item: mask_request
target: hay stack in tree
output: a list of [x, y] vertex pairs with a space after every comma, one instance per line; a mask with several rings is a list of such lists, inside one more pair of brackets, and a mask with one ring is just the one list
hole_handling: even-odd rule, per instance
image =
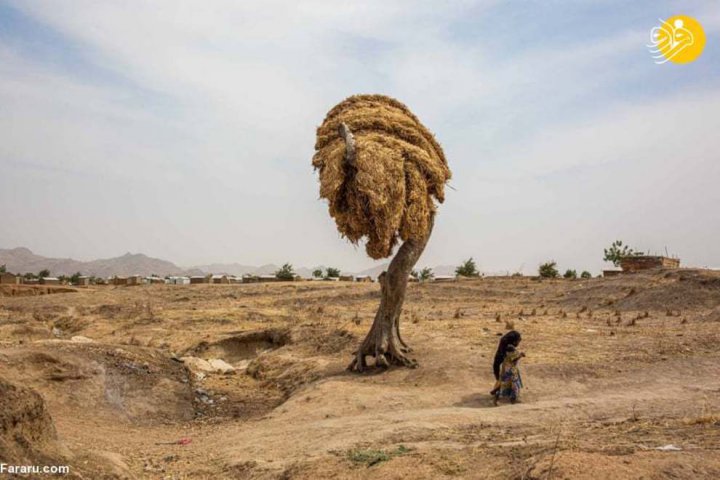
[[328, 200], [330, 214], [334, 219], [341, 234], [355, 244], [365, 237], [367, 254], [374, 259], [386, 258], [392, 254], [393, 248], [399, 241], [403, 241], [387, 271], [380, 275], [381, 302], [372, 326], [350, 365], [349, 370], [362, 371], [367, 367], [366, 357], [375, 357], [375, 366], [386, 367], [392, 364], [414, 367], [417, 363], [405, 355], [410, 351], [400, 335], [399, 322], [409, 275], [424, 249], [432, 231], [437, 202], [443, 203], [445, 184], [451, 176], [443, 151], [433, 136], [404, 104], [383, 95], [357, 95], [346, 99], [331, 110], [318, 130], [313, 165], [319, 172], [320, 196]]

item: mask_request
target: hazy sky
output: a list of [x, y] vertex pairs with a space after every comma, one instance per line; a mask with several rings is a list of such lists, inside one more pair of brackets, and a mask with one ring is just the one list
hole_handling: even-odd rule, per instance
[[[562, 1], [542, 0], [452, 1], [196, 1], [0, 0], [0, 248], [25, 246], [40, 254], [86, 260], [137, 251], [187, 265], [215, 262], [321, 264], [352, 270], [373, 266], [363, 251], [342, 240], [318, 195], [317, 177], [310, 166], [316, 130], [328, 109], [352, 93], [384, 93], [404, 101], [441, 141], [453, 172], [452, 187], [440, 209], [431, 243], [418, 265], [454, 264], [472, 255], [483, 270], [535, 271], [541, 260], [556, 259], [561, 268], [601, 270], [603, 248], [619, 237], [638, 249], [677, 254], [688, 265], [720, 267], [720, 11], [716, 1]], [[677, 13], [696, 17], [704, 26], [708, 41], [703, 55], [691, 65], [654, 65], [646, 46], [651, 26]]]

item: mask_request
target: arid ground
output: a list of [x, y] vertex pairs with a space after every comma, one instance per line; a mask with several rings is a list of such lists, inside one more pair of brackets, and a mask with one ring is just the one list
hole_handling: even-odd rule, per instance
[[[434, 479], [718, 479], [720, 470], [720, 272], [679, 270], [588, 280], [543, 280], [524, 278], [491, 278], [444, 283], [410, 284], [400, 328], [421, 367], [361, 375], [345, 372], [353, 351], [369, 327], [379, 300], [379, 285], [323, 282], [234, 285], [96, 287], [39, 295], [5, 286], [0, 302], [0, 459], [11, 464], [69, 464], [72, 478], [342, 479], [387, 478]], [[493, 406], [488, 392], [492, 386], [491, 361], [500, 335], [512, 327], [522, 332], [524, 389], [521, 404]], [[223, 360], [235, 367], [235, 372], [201, 371], [206, 365], [186, 357]]]

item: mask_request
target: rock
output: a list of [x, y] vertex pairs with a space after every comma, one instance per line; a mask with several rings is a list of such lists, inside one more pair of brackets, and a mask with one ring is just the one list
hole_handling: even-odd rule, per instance
[[668, 452], [673, 451], [680, 451], [683, 449], [679, 447], [671, 444], [670, 444], [654, 448], [656, 450]]
[[75, 336], [71, 337], [71, 342], [78, 343], [94, 343], [94, 340], [90, 338], [83, 336]]
[[188, 356], [186, 357], [182, 357], [181, 359], [186, 366], [193, 372], [204, 372], [209, 373], [213, 371], [213, 368], [208, 361], [202, 359], [197, 357]]
[[250, 364], [250, 360], [246, 359], [236, 363], [235, 366], [236, 371], [245, 372]]
[[210, 364], [214, 371], [219, 372], [225, 374], [230, 374], [235, 372], [235, 368], [231, 365], [221, 359], [209, 359], [208, 362]]
[[196, 357], [189, 356], [180, 358], [183, 362], [196, 376], [204, 378], [204, 374], [209, 373], [215, 373], [230, 374], [235, 372], [235, 367], [221, 359], [212, 359], [206, 360]]

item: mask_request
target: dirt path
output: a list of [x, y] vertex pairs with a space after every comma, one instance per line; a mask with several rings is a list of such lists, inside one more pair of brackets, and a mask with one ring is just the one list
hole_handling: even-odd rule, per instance
[[476, 376], [474, 371], [459, 367], [467, 358], [456, 350], [435, 350], [426, 361], [435, 362], [433, 370], [451, 373], [438, 376], [425, 371], [394, 371], [379, 377], [340, 376], [317, 383], [299, 393], [263, 421], [229, 430], [223, 437], [221, 452], [235, 465], [254, 464], [269, 471], [282, 471], [298, 459], [312, 461], [336, 452], [348, 450], [359, 444], [384, 445], [395, 443], [420, 450], [462, 448], [488, 444], [485, 439], [472, 443], [451, 433], [479, 425], [489, 430], [497, 426], [517, 428], [518, 435], [509, 434], [495, 443], [504, 445], [519, 441], [529, 433], [537, 437], [529, 442], [546, 443], [551, 439], [547, 432], [557, 425], [568, 429], [590, 422], [609, 422], [625, 420], [634, 416], [644, 418], [679, 416], [707, 407], [710, 398], [715, 409], [720, 406], [716, 395], [720, 390], [720, 358], [681, 359], [633, 367], [622, 373], [581, 383], [559, 381], [557, 376], [544, 377], [547, 367], [533, 365], [529, 359], [525, 370], [528, 387], [522, 404], [494, 407], [486, 391], [491, 383], [490, 375]]

